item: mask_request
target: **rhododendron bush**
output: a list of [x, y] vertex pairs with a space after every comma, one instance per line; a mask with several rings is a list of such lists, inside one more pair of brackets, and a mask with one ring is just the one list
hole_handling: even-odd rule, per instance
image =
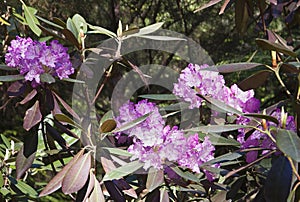
[[[300, 180], [297, 166], [300, 161], [299, 116], [299, 53], [282, 37], [270, 30], [268, 14], [274, 16], [273, 10], [287, 14], [287, 22], [298, 10], [299, 2], [260, 1], [261, 5], [250, 6], [249, 1], [223, 2], [220, 14], [232, 6], [236, 7], [236, 29], [242, 35], [246, 30], [246, 18], [241, 21], [239, 17], [254, 17], [250, 15], [254, 8], [259, 7], [255, 29], [265, 37], [255, 39], [260, 51], [270, 53], [263, 61], [255, 61], [256, 51], [247, 62], [230, 63], [214, 65], [207, 53], [191, 38], [167, 29], [162, 21], [139, 28], [125, 26], [120, 18], [116, 33], [88, 22], [79, 14], [69, 17], [66, 22], [57, 18], [48, 20], [39, 16], [37, 10], [20, 0], [21, 10], [8, 9], [6, 17], [0, 18], [3, 27], [19, 26], [23, 29], [5, 41], [0, 80], [7, 100], [0, 108], [4, 111], [9, 111], [22, 120], [22, 128], [17, 130], [14, 136], [9, 136], [8, 127], [0, 136], [0, 199], [4, 201], [56, 201], [60, 200], [75, 201], [298, 201]], [[159, 65], [146, 61], [137, 61], [149, 51], [153, 50], [176, 57], [174, 64], [167, 66], [165, 62]], [[279, 102], [269, 104], [265, 98], [276, 95], [262, 95], [271, 84], [277, 93]], [[197, 13], [221, 1], [212, 1], [193, 10]], [[96, 43], [89, 43], [89, 39], [95, 37], [103, 37]], [[244, 80], [235, 79], [237, 74], [247, 74]], [[288, 83], [287, 75], [293, 82]], [[239, 9], [245, 10], [242, 16]], [[267, 9], [263, 13], [262, 6]], [[268, 79], [272, 81], [266, 85]]]

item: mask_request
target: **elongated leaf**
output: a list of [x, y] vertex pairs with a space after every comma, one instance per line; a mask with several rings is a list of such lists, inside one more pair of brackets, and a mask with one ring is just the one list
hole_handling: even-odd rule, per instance
[[239, 115], [243, 114], [242, 113], [242, 112], [226, 104], [221, 101], [218, 100], [211, 97], [200, 95], [198, 95], [207, 101], [214, 106], [223, 111]]
[[115, 129], [116, 130], [111, 131], [114, 133], [124, 131], [129, 129], [141, 123], [146, 120], [151, 113], [147, 113], [149, 114], [146, 114], [136, 119], [125, 124], [120, 127]]
[[164, 41], [186, 41], [186, 39], [182, 38], [173, 37], [165, 36], [149, 35], [139, 35], [138, 37], [149, 39], [153, 40]]
[[140, 168], [145, 164], [138, 161], [134, 161], [129, 163], [128, 163], [123, 166], [116, 168], [116, 169], [111, 171], [104, 176], [103, 181], [107, 181], [117, 179], [119, 179], [125, 176], [134, 172]]
[[239, 83], [238, 84], [239, 87], [244, 91], [250, 90], [251, 89], [255, 89], [263, 85], [269, 76], [271, 72], [270, 70], [261, 70], [263, 71], [259, 71], [245, 79]]
[[2, 172], [0, 170], [0, 187], [1, 189], [4, 184], [4, 178]]
[[0, 81], [4, 82], [8, 82], [22, 80], [24, 79], [24, 76], [20, 75], [7, 75], [5, 76], [0, 76]]
[[164, 174], [163, 170], [157, 170], [153, 168], [149, 168], [151, 169], [149, 170], [146, 183], [146, 187], [149, 192], [151, 192], [155, 189], [160, 186], [164, 183]]
[[80, 120], [80, 118], [77, 114], [64, 100], [53, 91], [52, 92], [59, 101], [63, 106], [75, 119]]
[[239, 146], [240, 144], [239, 142], [234, 139], [230, 138], [231, 139], [228, 139], [219, 135], [210, 133], [206, 134], [202, 133], [198, 133], [199, 139], [202, 139], [200, 140], [204, 141], [205, 137], [209, 137], [209, 139], [212, 143], [214, 145], [226, 145]]
[[160, 189], [160, 202], [169, 202], [170, 201], [168, 192], [165, 188], [161, 188], [163, 189]]
[[94, 26], [89, 24], [87, 25], [91, 28], [89, 29], [95, 30], [87, 33], [94, 33], [103, 34], [108, 36], [112, 38], [117, 38], [117, 35], [114, 33], [102, 27], [96, 26]]
[[264, 194], [266, 202], [280, 202], [287, 201], [287, 200], [289, 193], [292, 180], [292, 169], [290, 164], [287, 158], [283, 156], [279, 156], [274, 162], [271, 169], [270, 170], [267, 177], [264, 188]]
[[34, 126], [39, 123], [42, 119], [42, 115], [40, 111], [39, 105], [39, 101], [36, 101], [34, 105], [26, 111], [24, 119], [23, 128], [28, 131]]
[[246, 0], [240, 0], [235, 3], [235, 22], [237, 31], [242, 34], [245, 33], [246, 30], [248, 26], [248, 18], [249, 20], [248, 8]]
[[297, 162], [300, 162], [300, 139], [295, 132], [289, 130], [279, 129], [278, 130], [276, 136], [276, 142], [279, 149], [288, 156], [289, 156], [294, 160]]
[[9, 25], [11, 24], [6, 21], [1, 17], [0, 16], [0, 21], [1, 25], [4, 24], [8, 26], [11, 26]]
[[32, 153], [29, 157], [25, 157], [24, 154], [24, 146], [22, 146], [20, 151], [18, 153], [16, 160], [16, 167], [17, 179], [20, 179], [23, 175], [31, 166], [35, 158], [36, 152]]
[[37, 18], [35, 16], [36, 10], [30, 7], [27, 7], [25, 3], [22, 1], [21, 1], [23, 5], [23, 8], [26, 21], [28, 24], [28, 25], [33, 32], [38, 36], [40, 36], [42, 32], [40, 28], [36, 25], [39, 24]]
[[95, 176], [93, 172], [91, 171], [93, 170], [90, 170], [89, 177], [89, 181], [88, 185], [84, 198], [81, 200], [85, 202], [86, 200], [89, 196], [94, 188], [95, 184]]
[[219, 15], [223, 14], [225, 10], [229, 4], [230, 0], [225, 0], [225, 1], [221, 8], [219, 12]]
[[274, 117], [269, 115], [260, 114], [252, 113], [247, 113], [249, 114], [245, 114], [242, 116], [251, 117], [258, 118], [267, 120], [272, 122], [276, 124], [279, 124], [279, 120], [278, 122], [277, 118]]
[[84, 154], [84, 149], [80, 150], [66, 166], [53, 178], [52, 179], [43, 190], [39, 195], [39, 197], [45, 196], [50, 194], [57, 190], [61, 187], [62, 183], [63, 180], [65, 176], [68, 171], [72, 166], [81, 156], [82, 158], [83, 152]]
[[161, 100], [165, 101], [169, 100], [173, 101], [171, 100], [177, 100], [177, 97], [175, 95], [171, 94], [146, 94], [144, 95], [139, 95], [139, 97], [146, 99]]
[[67, 172], [62, 182], [62, 192], [65, 194], [70, 194], [76, 192], [82, 188], [86, 182], [88, 178], [91, 166], [91, 155], [92, 154], [88, 153], [78, 158], [78, 159], [71, 167]]
[[257, 39], [255, 40], [257, 44], [257, 45], [261, 47], [261, 48], [265, 50], [276, 51], [293, 57], [297, 57], [297, 54], [291, 50], [282, 45], [277, 43], [273, 43], [265, 39]]
[[99, 182], [96, 178], [95, 174], [93, 177], [95, 179], [93, 179], [95, 183], [94, 189], [89, 198], [90, 201], [92, 202], [96, 202], [96, 201], [100, 202], [104, 201], [103, 202], [105, 201], [104, 195]]
[[210, 1], [206, 4], [195, 10], [194, 13], [202, 10], [209, 7], [214, 5], [222, 1], [223, 0], [212, 0]]
[[142, 36], [148, 34], [150, 34], [156, 31], [161, 28], [164, 23], [162, 22], [158, 22], [160, 23], [157, 23], [147, 26], [143, 28], [139, 29], [139, 32], [135, 34], [129, 35], [132, 36]]
[[70, 118], [64, 114], [55, 114], [54, 116], [56, 120], [58, 120], [60, 122], [69, 124], [80, 129], [82, 129], [82, 127], [78, 124], [75, 122]]
[[36, 18], [45, 23], [52, 26], [60, 29], [64, 29], [64, 27], [60, 25], [50, 21], [46, 19], [39, 16], [35, 15]]
[[36, 89], [34, 89], [28, 94], [27, 95], [27, 96], [19, 103], [23, 105], [24, 104], [28, 102], [34, 98], [37, 93]]
[[237, 159], [243, 156], [241, 153], [236, 152], [230, 153], [232, 152], [225, 154], [217, 157], [207, 162], [206, 162], [203, 164], [201, 165], [212, 165], [218, 163], [226, 162], [228, 161], [232, 161]]
[[109, 151], [109, 153], [118, 155], [122, 156], [131, 157], [132, 155], [132, 154], [125, 150], [117, 148], [112, 148], [104, 147], [102, 148]]
[[46, 123], [46, 127], [47, 133], [48, 134], [64, 149], [68, 149], [68, 145], [67, 145], [66, 141], [59, 132], [48, 123]]
[[32, 188], [32, 187], [21, 180], [17, 180], [9, 176], [8, 179], [10, 180], [11, 184], [12, 184], [24, 194], [34, 198], [37, 198], [38, 194], [35, 189]]
[[200, 70], [201, 71], [213, 71], [223, 73], [230, 73], [234, 72], [247, 70], [252, 69], [259, 66], [260, 66], [264, 65], [260, 63], [254, 63], [247, 62], [243, 63], [238, 63], [224, 64], [215, 66], [211, 66]]
[[171, 167], [172, 170], [180, 176], [184, 178], [184, 179], [191, 180], [191, 181], [199, 183], [200, 181], [200, 177], [188, 171], [185, 171], [185, 172], [180, 169], [181, 168], [175, 167]]
[[65, 78], [61, 80], [73, 83], [79, 83], [83, 84], [86, 82], [84, 81], [79, 80], [75, 79], [69, 78]]
[[0, 70], [9, 71], [16, 71], [19, 69], [11, 67], [10, 67], [6, 65], [0, 64]]
[[204, 133], [218, 133], [222, 132], [233, 131], [241, 128], [245, 128], [249, 127], [249, 126], [234, 124], [229, 124], [225, 125], [210, 125], [195, 127], [194, 128], [186, 129], [183, 131], [190, 132], [195, 132], [200, 131]]
[[79, 49], [81, 49], [81, 47], [77, 39], [72, 32], [73, 31], [71, 31], [68, 29], [63, 29], [62, 32], [65, 37], [70, 43], [74, 45]]

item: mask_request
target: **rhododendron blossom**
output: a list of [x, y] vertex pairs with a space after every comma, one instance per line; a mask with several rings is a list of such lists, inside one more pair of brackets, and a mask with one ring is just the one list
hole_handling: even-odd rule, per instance
[[36, 86], [41, 84], [41, 80], [40, 76], [45, 73], [48, 73], [59, 78], [60, 79], [67, 78], [74, 73], [74, 69], [70, 60], [69, 56], [67, 52], [67, 48], [64, 47], [55, 40], [52, 41], [48, 47], [45, 42], [34, 41], [30, 38], [22, 38], [17, 36], [16, 39], [11, 41], [11, 44], [8, 48], [8, 52], [5, 56], [6, 64], [11, 67], [18, 68], [21, 74], [25, 76], [25, 80], [32, 82], [32, 86]]

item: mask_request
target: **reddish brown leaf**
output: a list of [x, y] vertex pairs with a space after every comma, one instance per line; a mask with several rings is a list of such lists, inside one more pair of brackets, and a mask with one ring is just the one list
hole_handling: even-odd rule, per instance
[[148, 174], [146, 185], [146, 189], [147, 188], [149, 192], [151, 192], [158, 187], [164, 182], [164, 175], [163, 170], [156, 170], [152, 168], [151, 168]]
[[91, 169], [90, 171], [89, 178], [89, 182], [87, 190], [84, 198], [83, 201], [87, 200], [87, 199], [89, 196], [95, 185], [95, 176], [92, 171]]
[[116, 123], [113, 119], [109, 119], [105, 121], [100, 127], [100, 131], [101, 133], [105, 133], [110, 132], [116, 128]]
[[89, 201], [93, 202], [95, 201], [102, 202], [102, 201], [104, 202], [105, 200], [103, 192], [100, 185], [99, 181], [97, 180], [95, 175], [93, 175], [94, 180], [95, 184], [93, 192], [92, 191], [90, 198], [89, 196]]
[[39, 197], [45, 196], [50, 194], [52, 193], [61, 187], [62, 183], [63, 180], [66, 174], [75, 162], [81, 157], [82, 157], [83, 153], [84, 153], [84, 149], [80, 150], [66, 166], [50, 181], [44, 189], [39, 195]]
[[79, 158], [71, 167], [66, 174], [62, 182], [62, 190], [64, 194], [70, 194], [76, 192], [82, 188], [86, 182], [88, 178], [90, 169], [91, 167], [91, 155], [92, 154], [88, 153]]
[[17, 81], [13, 83], [8, 87], [7, 92], [10, 97], [21, 96], [19, 95], [23, 94], [26, 88], [26, 87], [23, 82], [19, 81]]
[[211, 0], [211, 1], [199, 8], [194, 11], [195, 12], [197, 12], [209, 7], [214, 5], [222, 1], [223, 0]]
[[29, 157], [26, 158], [24, 155], [24, 147], [23, 145], [18, 153], [16, 160], [16, 172], [17, 178], [15, 179], [20, 179], [23, 175], [31, 166], [34, 160], [36, 152], [32, 153]]
[[40, 111], [39, 105], [39, 101], [36, 101], [34, 105], [26, 111], [24, 119], [23, 128], [28, 131], [34, 126], [40, 122], [42, 118], [42, 115]]
[[219, 15], [223, 14], [227, 6], [230, 1], [231, 0], [225, 0], [225, 1], [220, 10]]
[[52, 111], [52, 115], [61, 114], [62, 114], [60, 107], [54, 95], [53, 96], [52, 94], [53, 98], [54, 107]]
[[34, 89], [28, 94], [27, 95], [27, 96], [19, 103], [23, 105], [24, 104], [33, 99], [37, 93], [36, 89]]
[[75, 45], [80, 51], [81, 47], [78, 41], [71, 31], [68, 29], [63, 29], [62, 32], [63, 34], [70, 43], [74, 45]]
[[251, 89], [255, 89], [261, 86], [262, 86], [269, 76], [271, 72], [270, 70], [263, 70], [258, 72], [257, 72], [254, 74], [245, 79], [238, 84], [239, 87], [244, 91], [246, 91]]
[[64, 100], [53, 91], [52, 92], [59, 101], [63, 106], [72, 116], [78, 120], [80, 120], [79, 116], [77, 114]]
[[108, 173], [115, 169], [116, 169], [116, 167], [111, 160], [108, 159], [104, 157], [101, 157], [101, 161], [103, 168], [106, 174], [107, 173]]

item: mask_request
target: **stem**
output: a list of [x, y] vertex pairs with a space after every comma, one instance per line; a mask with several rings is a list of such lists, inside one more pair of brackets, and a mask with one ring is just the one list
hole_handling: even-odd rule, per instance
[[287, 157], [291, 165], [293, 172], [297, 178], [298, 180], [299, 181], [300, 181], [300, 177], [294, 164], [292, 159], [290, 158], [292, 157]]
[[[42, 130], [41, 128], [43, 136], [43, 140], [46, 150], [50, 150], [47, 143], [47, 139], [45, 131], [44, 123], [42, 122], [41, 121], [42, 125], [41, 123], [42, 127]], [[52, 169], [54, 172], [54, 173], [58, 173], [57, 172], [53, 163], [52, 161], [50, 164]]]

